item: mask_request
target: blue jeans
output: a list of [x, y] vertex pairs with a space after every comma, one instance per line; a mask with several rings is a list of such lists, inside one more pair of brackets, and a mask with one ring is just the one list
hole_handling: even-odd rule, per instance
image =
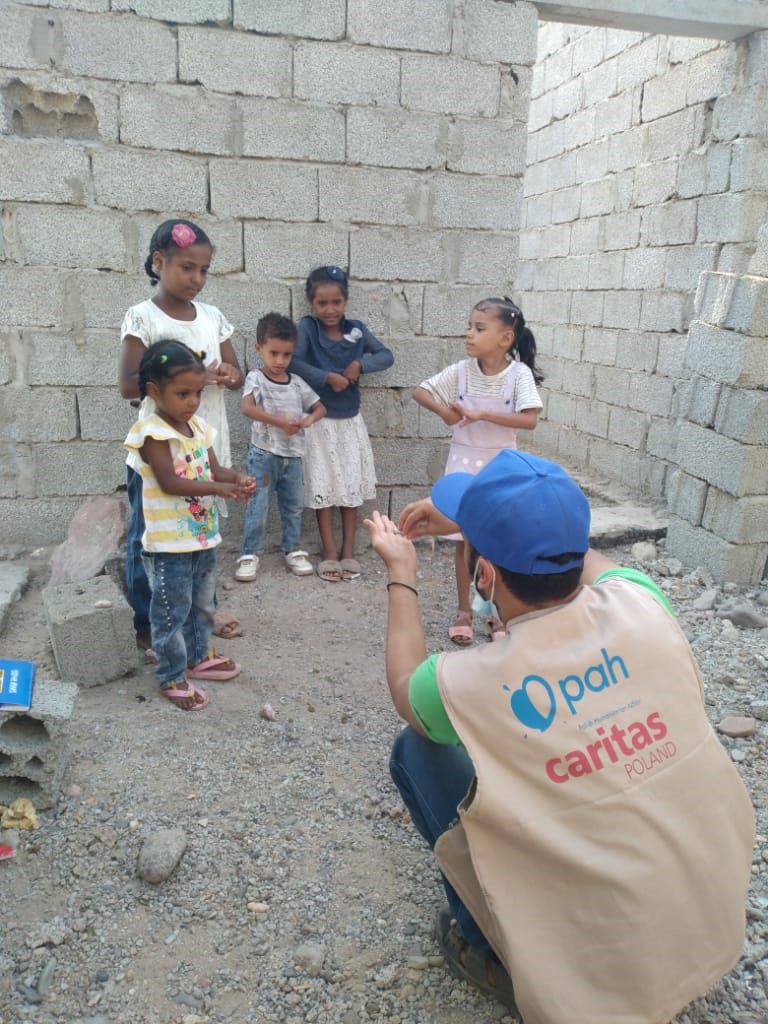
[[129, 505], [129, 517], [125, 545], [125, 583], [129, 601], [134, 613], [134, 627], [137, 633], [148, 633], [150, 629], [149, 613], [151, 594], [149, 583], [142, 561], [142, 538], [145, 528], [142, 501], [142, 477], [131, 468], [127, 466], [127, 493]]
[[302, 464], [301, 458], [276, 455], [250, 445], [245, 472], [256, 479], [257, 491], [250, 499], [246, 508], [241, 555], [249, 554], [258, 555], [263, 554], [266, 538], [266, 525], [271, 493], [275, 491], [282, 525], [281, 547], [286, 554], [300, 548], [304, 490]]
[[[421, 735], [409, 726], [401, 731], [394, 743], [389, 762], [391, 776], [412, 818], [414, 825], [432, 849], [437, 840], [458, 818], [457, 808], [469, 789], [475, 774], [473, 765], [464, 748], [434, 742]], [[451, 912], [466, 942], [487, 953], [492, 951], [489, 943], [447, 879], [442, 876]]]
[[161, 686], [183, 680], [187, 668], [197, 664], [206, 658], [213, 626], [214, 600], [216, 580], [216, 552], [213, 548], [185, 553], [143, 553], [143, 562], [151, 588], [150, 617], [152, 644], [158, 658], [156, 676]]

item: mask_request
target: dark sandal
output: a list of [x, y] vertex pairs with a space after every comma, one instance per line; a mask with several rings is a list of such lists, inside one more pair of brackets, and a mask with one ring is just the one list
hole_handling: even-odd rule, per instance
[[468, 944], [453, 923], [450, 911], [445, 908], [438, 912], [435, 922], [435, 938], [451, 973], [475, 987], [485, 994], [501, 1003], [516, 1016], [521, 1017], [516, 1004], [511, 978], [501, 963], [493, 953], [487, 953]]

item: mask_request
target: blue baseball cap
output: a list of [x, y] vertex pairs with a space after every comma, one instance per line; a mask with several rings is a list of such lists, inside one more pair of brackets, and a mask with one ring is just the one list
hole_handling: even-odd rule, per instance
[[[478, 474], [452, 473], [441, 478], [432, 489], [431, 498], [437, 509], [458, 525], [465, 537], [480, 554], [495, 564], [512, 572], [527, 575], [559, 574], [581, 566], [589, 545], [590, 515], [588, 500], [576, 482], [556, 463], [517, 450], [505, 449], [493, 458]], [[554, 561], [564, 554], [573, 556], [564, 561]]]

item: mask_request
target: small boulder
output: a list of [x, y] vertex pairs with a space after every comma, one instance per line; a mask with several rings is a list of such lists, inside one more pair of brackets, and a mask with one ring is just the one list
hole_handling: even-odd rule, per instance
[[324, 945], [318, 943], [308, 942], [297, 947], [294, 952], [293, 959], [294, 964], [311, 977], [317, 977], [320, 973], [322, 969], [326, 954], [326, 949]]
[[645, 564], [658, 559], [658, 551], [656, 545], [653, 541], [639, 541], [632, 545], [631, 550], [631, 554], [634, 559], [640, 563]]
[[757, 726], [755, 718], [746, 716], [729, 716], [722, 720], [717, 727], [722, 734], [730, 738], [744, 738], [749, 737], [755, 734]]
[[717, 597], [717, 591], [714, 589], [707, 589], [700, 594], [693, 602], [693, 609], [700, 611], [706, 611], [710, 610], [714, 607]]
[[768, 627], [768, 621], [753, 608], [747, 604], [736, 604], [732, 606], [720, 609], [716, 613], [717, 617], [730, 620], [734, 625], [747, 629], [762, 629]]
[[54, 549], [51, 559], [51, 585], [89, 580], [102, 573], [107, 563], [122, 546], [126, 531], [124, 504], [117, 498], [106, 496], [92, 496], [87, 498], [72, 518], [66, 540]]
[[137, 872], [140, 878], [152, 884], [157, 884], [167, 879], [176, 868], [186, 848], [187, 838], [182, 829], [161, 829], [147, 837], [143, 845], [138, 858]]

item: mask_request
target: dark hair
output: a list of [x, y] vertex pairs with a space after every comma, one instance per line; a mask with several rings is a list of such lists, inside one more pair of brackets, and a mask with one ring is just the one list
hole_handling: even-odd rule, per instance
[[140, 362], [138, 374], [139, 392], [142, 399], [146, 397], [146, 389], [149, 382], [159, 384], [186, 370], [193, 369], [205, 373], [203, 354], [194, 352], [180, 341], [174, 339], [158, 340], [147, 348]]
[[346, 273], [338, 266], [332, 265], [330, 266], [322, 266], [314, 269], [308, 276], [305, 283], [305, 292], [307, 299], [311, 302], [314, 295], [314, 290], [317, 285], [331, 283], [335, 284], [339, 286], [345, 298], [348, 298], [348, 279]]
[[256, 341], [258, 345], [264, 344], [270, 338], [295, 342], [297, 337], [297, 330], [294, 321], [288, 317], [274, 312], [270, 312], [259, 319], [256, 330]]
[[[522, 602], [532, 605], [543, 605], [562, 600], [570, 595], [578, 587], [582, 572], [582, 565], [564, 572], [538, 575], [530, 575], [513, 572], [493, 563], [505, 585], [512, 595]], [[470, 542], [466, 541], [468, 549], [468, 566], [470, 577], [474, 576], [478, 557], [480, 553]], [[551, 556], [550, 561], [566, 564], [579, 557], [583, 559], [583, 555], [572, 553], [563, 553], [556, 556]]]
[[485, 299], [477, 303], [474, 308], [483, 312], [495, 311], [503, 323], [513, 328], [513, 342], [508, 351], [511, 356], [517, 351], [521, 362], [525, 363], [530, 369], [537, 384], [541, 383], [544, 379], [544, 374], [536, 364], [536, 344], [534, 334], [526, 325], [524, 315], [518, 306], [508, 296], [502, 298], [494, 297]]
[[[207, 234], [198, 226], [190, 221], [182, 219], [173, 219], [162, 222], [155, 230], [150, 240], [149, 247], [149, 255], [145, 261], [144, 268], [152, 284], [158, 283], [159, 279], [153, 268], [153, 254], [158, 251], [165, 253], [172, 249], [181, 249], [193, 244], [208, 245], [213, 251], [213, 246]], [[192, 231], [194, 235], [194, 241], [187, 241], [179, 245], [173, 236], [174, 229], [181, 226]]]

